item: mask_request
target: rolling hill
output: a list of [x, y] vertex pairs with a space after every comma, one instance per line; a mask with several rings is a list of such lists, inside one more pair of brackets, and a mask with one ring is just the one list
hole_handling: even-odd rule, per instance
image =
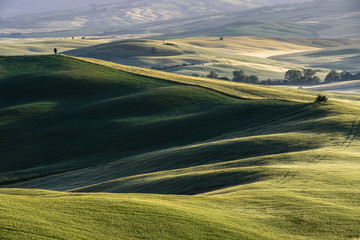
[[136, 38], [173, 39], [196, 37], [215, 37], [246, 36], [306, 38], [343, 38], [360, 36], [359, 27], [359, 5], [357, 0], [347, 0], [279, 1], [268, 0], [246, 1], [241, 0], [235, 1], [187, 1], [161, 1], [153, 2], [137, 0], [139, 1], [96, 4], [85, 8], [77, 8], [24, 16], [13, 18], [0, 19], [0, 32], [2, 37], [43, 38], [60, 38], [78, 36], [116, 36], [122, 39]]
[[189, 75], [196, 74], [200, 76], [207, 76], [210, 71], [216, 71], [220, 77], [226, 77], [232, 79], [234, 70], [242, 69], [249, 75], [256, 75], [261, 80], [283, 80], [285, 72], [290, 69], [298, 69], [311, 68], [317, 71], [317, 75], [323, 80], [330, 69], [353, 71], [358, 70], [359, 44], [359, 38], [314, 39], [300, 38], [275, 38], [253, 37], [227, 37], [222, 40], [213, 37], [176, 39], [163, 41], [146, 39], [123, 40], [67, 51], [63, 53], [72, 56], [95, 58], [122, 64], [133, 66], [158, 69], [163, 71]]
[[0, 57], [0, 133], [1, 178], [0, 200], [0, 238], [5, 239], [44, 239], [48, 238], [71, 239], [119, 239], [355, 239], [360, 237], [359, 156], [360, 96], [325, 93], [329, 98], [328, 103], [317, 103], [313, 101], [319, 93], [310, 90], [277, 88], [192, 77], [141, 68], [120, 65], [95, 59], [48, 55], [42, 56]]
[[57, 48], [59, 52], [67, 51], [79, 48], [106, 43], [106, 40], [90, 40], [68, 39], [64, 39], [60, 40], [56, 39], [51, 40], [45, 39], [0, 39], [0, 56], [3, 55], [9, 56], [10, 55], [24, 55], [47, 54], [54, 54], [53, 49]]
[[[180, 1], [169, 0], [147, 1], [137, 0], [133, 1], [125, 0], [118, 1], [114, 0], [107, 0], [100, 3], [97, 1], [79, 1], [73, 2], [68, 0], [60, 3], [47, 3], [46, 1], [36, 0], [33, 6], [27, 6], [26, 10], [21, 8], [27, 3], [21, 3], [20, 0], [15, 0], [10, 3], [5, 4], [0, 11], [2, 17], [1, 28], [12, 28], [28, 26], [39, 28], [79, 28], [83, 27], [87, 28], [91, 28], [127, 26], [138, 24], [151, 23], [163, 20], [168, 20], [220, 13], [237, 10], [245, 10], [275, 4], [282, 1], [274, 0], [255, 0], [251, 1], [247, 0], [216, 0], [205, 1], [203, 0], [195, 2], [188, 0]], [[20, 10], [24, 13], [13, 16], [6, 13], [12, 13]], [[289, 2], [297, 2], [293, 0]]]
[[305, 65], [312, 68], [321, 68], [336, 69], [343, 70], [351, 72], [357, 72], [360, 68], [360, 49], [359, 40], [360, 39], [356, 38], [353, 40], [357, 41], [352, 44], [339, 47], [327, 47], [319, 51], [314, 51], [308, 52], [285, 54], [287, 55], [272, 56], [271, 59], [289, 62], [295, 64]]
[[[217, 72], [220, 76], [232, 79], [234, 70], [242, 69], [249, 75], [257, 75], [261, 80], [274, 79], [283, 79], [285, 72], [289, 69], [298, 69], [304, 67], [301, 65], [297, 65], [283, 61], [268, 59], [265, 57], [292, 52], [313, 51], [320, 48], [308, 46], [303, 44], [288, 43], [284, 40], [276, 40], [264, 38], [248, 37], [230, 37], [223, 40], [216, 38], [201, 38], [179, 39], [164, 42], [158, 40], [140, 39], [116, 41], [104, 44], [71, 50], [63, 53], [71, 56], [95, 58], [132, 66], [157, 69], [165, 71], [187, 75], [197, 74], [201, 76], [206, 76], [211, 71]], [[324, 77], [329, 70], [317, 68], [319, 77]]]

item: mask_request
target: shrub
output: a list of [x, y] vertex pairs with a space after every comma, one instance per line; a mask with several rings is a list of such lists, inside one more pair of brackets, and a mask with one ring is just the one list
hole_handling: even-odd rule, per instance
[[316, 103], [327, 102], [328, 100], [329, 99], [325, 96], [318, 95], [315, 100]]

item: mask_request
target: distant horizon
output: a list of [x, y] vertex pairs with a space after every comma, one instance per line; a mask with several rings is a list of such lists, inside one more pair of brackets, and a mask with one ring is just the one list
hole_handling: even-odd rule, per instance
[[96, 0], [70, 0], [54, 1], [50, 2], [45, 0], [32, 0], [30, 4], [28, 0], [0, 0], [0, 18], [14, 17], [23, 15], [39, 13], [47, 12], [52, 11], [61, 10], [87, 6], [98, 3], [99, 4], [109, 3], [116, 2], [120, 2], [124, 0], [105, 0], [100, 2]]
[[[27, 0], [0, 0], [0, 19], [10, 18], [19, 16], [32, 14], [49, 12], [59, 10], [69, 9], [89, 6], [93, 4], [102, 5], [102, 4], [117, 3], [126, 2], [126, 0], [104, 0], [100, 2], [96, 0], [72, 0], [52, 1], [51, 2], [44, 0], [33, 0], [30, 2]], [[293, 0], [289, 1], [283, 0], [265, 0], [265, 1], [273, 4], [284, 3], [297, 2]], [[313, 1], [311, 0], [302, 0], [298, 2]]]

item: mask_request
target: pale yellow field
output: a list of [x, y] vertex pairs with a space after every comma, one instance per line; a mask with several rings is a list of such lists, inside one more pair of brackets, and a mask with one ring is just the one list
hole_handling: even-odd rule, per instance
[[294, 53], [310, 51], [321, 50], [318, 48], [274, 40], [266, 38], [256, 37], [245, 37], [227, 37], [223, 40], [219, 40], [219, 38], [212, 37], [210, 38], [198, 38], [180, 39], [172, 41], [172, 42], [185, 44], [204, 48], [220, 52], [233, 54], [266, 58], [273, 56]]

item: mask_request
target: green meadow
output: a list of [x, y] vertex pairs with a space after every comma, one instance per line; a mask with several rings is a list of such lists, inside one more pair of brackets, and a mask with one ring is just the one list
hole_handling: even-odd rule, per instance
[[324, 103], [314, 102], [319, 92], [302, 89], [291, 89], [239, 83], [187, 76], [142, 68], [126, 66], [95, 59], [48, 55], [46, 56], [0, 57], [0, 239], [320, 239], [360, 239], [360, 157], [360, 96], [325, 93], [329, 100]]

